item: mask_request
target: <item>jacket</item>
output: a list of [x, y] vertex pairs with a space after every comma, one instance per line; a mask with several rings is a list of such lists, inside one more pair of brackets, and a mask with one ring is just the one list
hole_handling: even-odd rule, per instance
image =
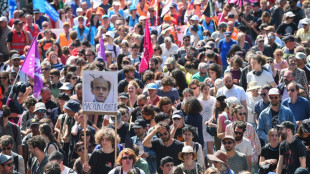
[[[259, 138], [263, 140], [267, 143], [268, 141], [267, 136], [268, 132], [272, 127], [272, 114], [270, 110], [270, 106], [269, 106], [261, 112], [261, 113], [258, 120], [258, 126], [257, 131]], [[280, 108], [278, 115], [278, 124], [280, 124], [285, 121], [291, 121], [295, 126], [296, 129], [296, 121], [292, 112], [289, 108], [285, 107], [281, 103]]]

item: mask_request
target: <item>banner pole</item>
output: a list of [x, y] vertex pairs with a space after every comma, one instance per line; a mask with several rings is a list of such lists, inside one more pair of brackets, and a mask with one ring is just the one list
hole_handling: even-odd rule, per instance
[[114, 155], [115, 155], [114, 161], [115, 160], [114, 162], [116, 167], [117, 152], [117, 113], [115, 116], [115, 123], [114, 127], [115, 131], [115, 139], [114, 137], [115, 141], [114, 143], [115, 145], [114, 144], [115, 148], [114, 146], [115, 151], [114, 149], [115, 153]]
[[84, 123], [83, 122], [84, 126], [84, 131], [83, 129], [84, 137], [83, 139], [84, 143], [84, 158], [87, 162], [87, 156], [88, 152], [87, 147], [87, 137], [86, 132], [87, 124], [86, 113], [85, 116], [82, 112], [83, 115]]

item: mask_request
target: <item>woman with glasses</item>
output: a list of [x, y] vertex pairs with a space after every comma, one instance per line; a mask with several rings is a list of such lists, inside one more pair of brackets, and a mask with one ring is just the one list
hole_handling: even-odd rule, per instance
[[279, 70], [277, 71], [281, 71], [283, 69], [288, 68], [288, 62], [285, 60], [283, 58], [284, 53], [283, 53], [282, 49], [276, 49], [273, 54], [275, 59], [274, 60], [274, 69]]
[[90, 154], [87, 155], [85, 159], [84, 152], [84, 145], [83, 141], [80, 141], [76, 143], [74, 153], [75, 151], [75, 157], [77, 154], [78, 158], [75, 161], [73, 166], [73, 170], [77, 172], [79, 174], [83, 174], [90, 173], [90, 169], [88, 165], [86, 165], [90, 157]]
[[165, 64], [164, 64], [167, 58], [167, 57], [162, 54], [163, 52], [161, 47], [157, 44], [153, 46], [153, 51], [154, 49], [153, 56], [154, 57], [161, 57], [162, 58], [162, 62], [160, 66], [163, 67], [164, 67]]
[[279, 157], [279, 146], [280, 144], [278, 130], [274, 128], [273, 128], [269, 130], [268, 135], [268, 141], [270, 142], [263, 147], [262, 148], [261, 154], [259, 162], [259, 174], [267, 174], [267, 173], [275, 171], [276, 169]]
[[253, 38], [256, 38], [257, 35], [261, 34], [262, 30], [261, 32], [260, 27], [263, 24], [272, 25], [271, 16], [269, 12], [268, 11], [264, 11], [261, 16], [262, 17], [258, 19], [252, 26], [253, 27], [251, 27], [254, 32], [252, 32]]
[[275, 70], [274, 63], [274, 58], [270, 57], [266, 57], [266, 63], [269, 64], [272, 71], [272, 75], [276, 84], [278, 84], [280, 79], [279, 74], [280, 76], [280, 71], [276, 69]]
[[68, 72], [66, 76], [65, 77], [65, 82], [69, 82], [72, 86], [74, 88], [78, 81], [78, 77], [72, 72]]
[[144, 171], [136, 167], [134, 167], [134, 165], [138, 160], [137, 156], [136, 155], [133, 150], [129, 148], [126, 148], [121, 151], [116, 160], [116, 162], [119, 166], [111, 170], [108, 174], [119, 174], [119, 173], [123, 174], [128, 173], [131, 169], [135, 168], [136, 172], [141, 174], [145, 174]]
[[[127, 35], [128, 31], [128, 27], [123, 25], [121, 26], [119, 26], [117, 30], [117, 34], [119, 35], [115, 40], [114, 38], [114, 43], [118, 45], [122, 43], [123, 40], [125, 40], [125, 38]], [[120, 45], [121, 49], [121, 53], [123, 53], [124, 49], [123, 51], [122, 45]], [[127, 48], [129, 46], [128, 44]]]
[[1, 92], [5, 95], [3, 96], [7, 96], [8, 90], [9, 84], [10, 86], [9, 79], [9, 74], [11, 73], [4, 71], [3, 70], [0, 74], [1, 82], [0, 84], [2, 85], [0, 86], [4, 88], [4, 91]]
[[109, 70], [112, 71], [118, 71], [117, 63], [113, 63], [109, 66]]

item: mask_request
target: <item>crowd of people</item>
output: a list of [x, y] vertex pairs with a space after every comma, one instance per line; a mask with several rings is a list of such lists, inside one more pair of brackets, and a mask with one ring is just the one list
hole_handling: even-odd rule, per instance
[[[37, 8], [32, 9], [32, 0], [21, 1], [10, 19], [4, 15], [0, 17], [0, 97], [1, 101], [0, 120], [0, 174], [7, 174], [61, 174], [75, 173], [80, 174], [211, 174], [246, 174], [250, 173], [305, 174], [310, 172], [310, 112], [309, 93], [310, 71], [310, 0], [269, 0], [251, 1], [221, 0], [217, 1], [197, 0], [145, 0], [133, 1], [103, 0], [99, 6], [93, 0], [46, 0], [60, 14], [57, 22]], [[84, 86], [82, 73], [84, 70], [105, 72], [109, 71], [117, 73], [118, 77], [117, 115], [85, 114], [82, 109], [83, 101], [83, 88], [91, 88], [102, 94], [107, 88]], [[20, 70], [34, 39], [37, 39], [43, 85], [39, 98], [33, 96], [35, 80]], [[148, 61], [148, 70], [139, 73], [139, 67], [145, 56], [144, 45], [148, 45], [147, 37], [151, 38], [153, 53]], [[101, 38], [104, 42], [105, 58], [101, 57], [98, 52]], [[144, 35], [148, 29], [151, 36]]]

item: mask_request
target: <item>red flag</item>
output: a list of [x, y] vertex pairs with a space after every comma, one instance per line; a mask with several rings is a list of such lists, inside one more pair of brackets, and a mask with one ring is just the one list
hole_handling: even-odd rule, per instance
[[144, 71], [148, 69], [149, 61], [151, 58], [153, 54], [153, 48], [150, 34], [148, 22], [148, 19], [146, 19], [145, 25], [145, 29], [144, 46], [143, 44], [144, 49], [143, 58], [142, 57], [141, 62], [139, 68], [139, 73], [143, 73]]

